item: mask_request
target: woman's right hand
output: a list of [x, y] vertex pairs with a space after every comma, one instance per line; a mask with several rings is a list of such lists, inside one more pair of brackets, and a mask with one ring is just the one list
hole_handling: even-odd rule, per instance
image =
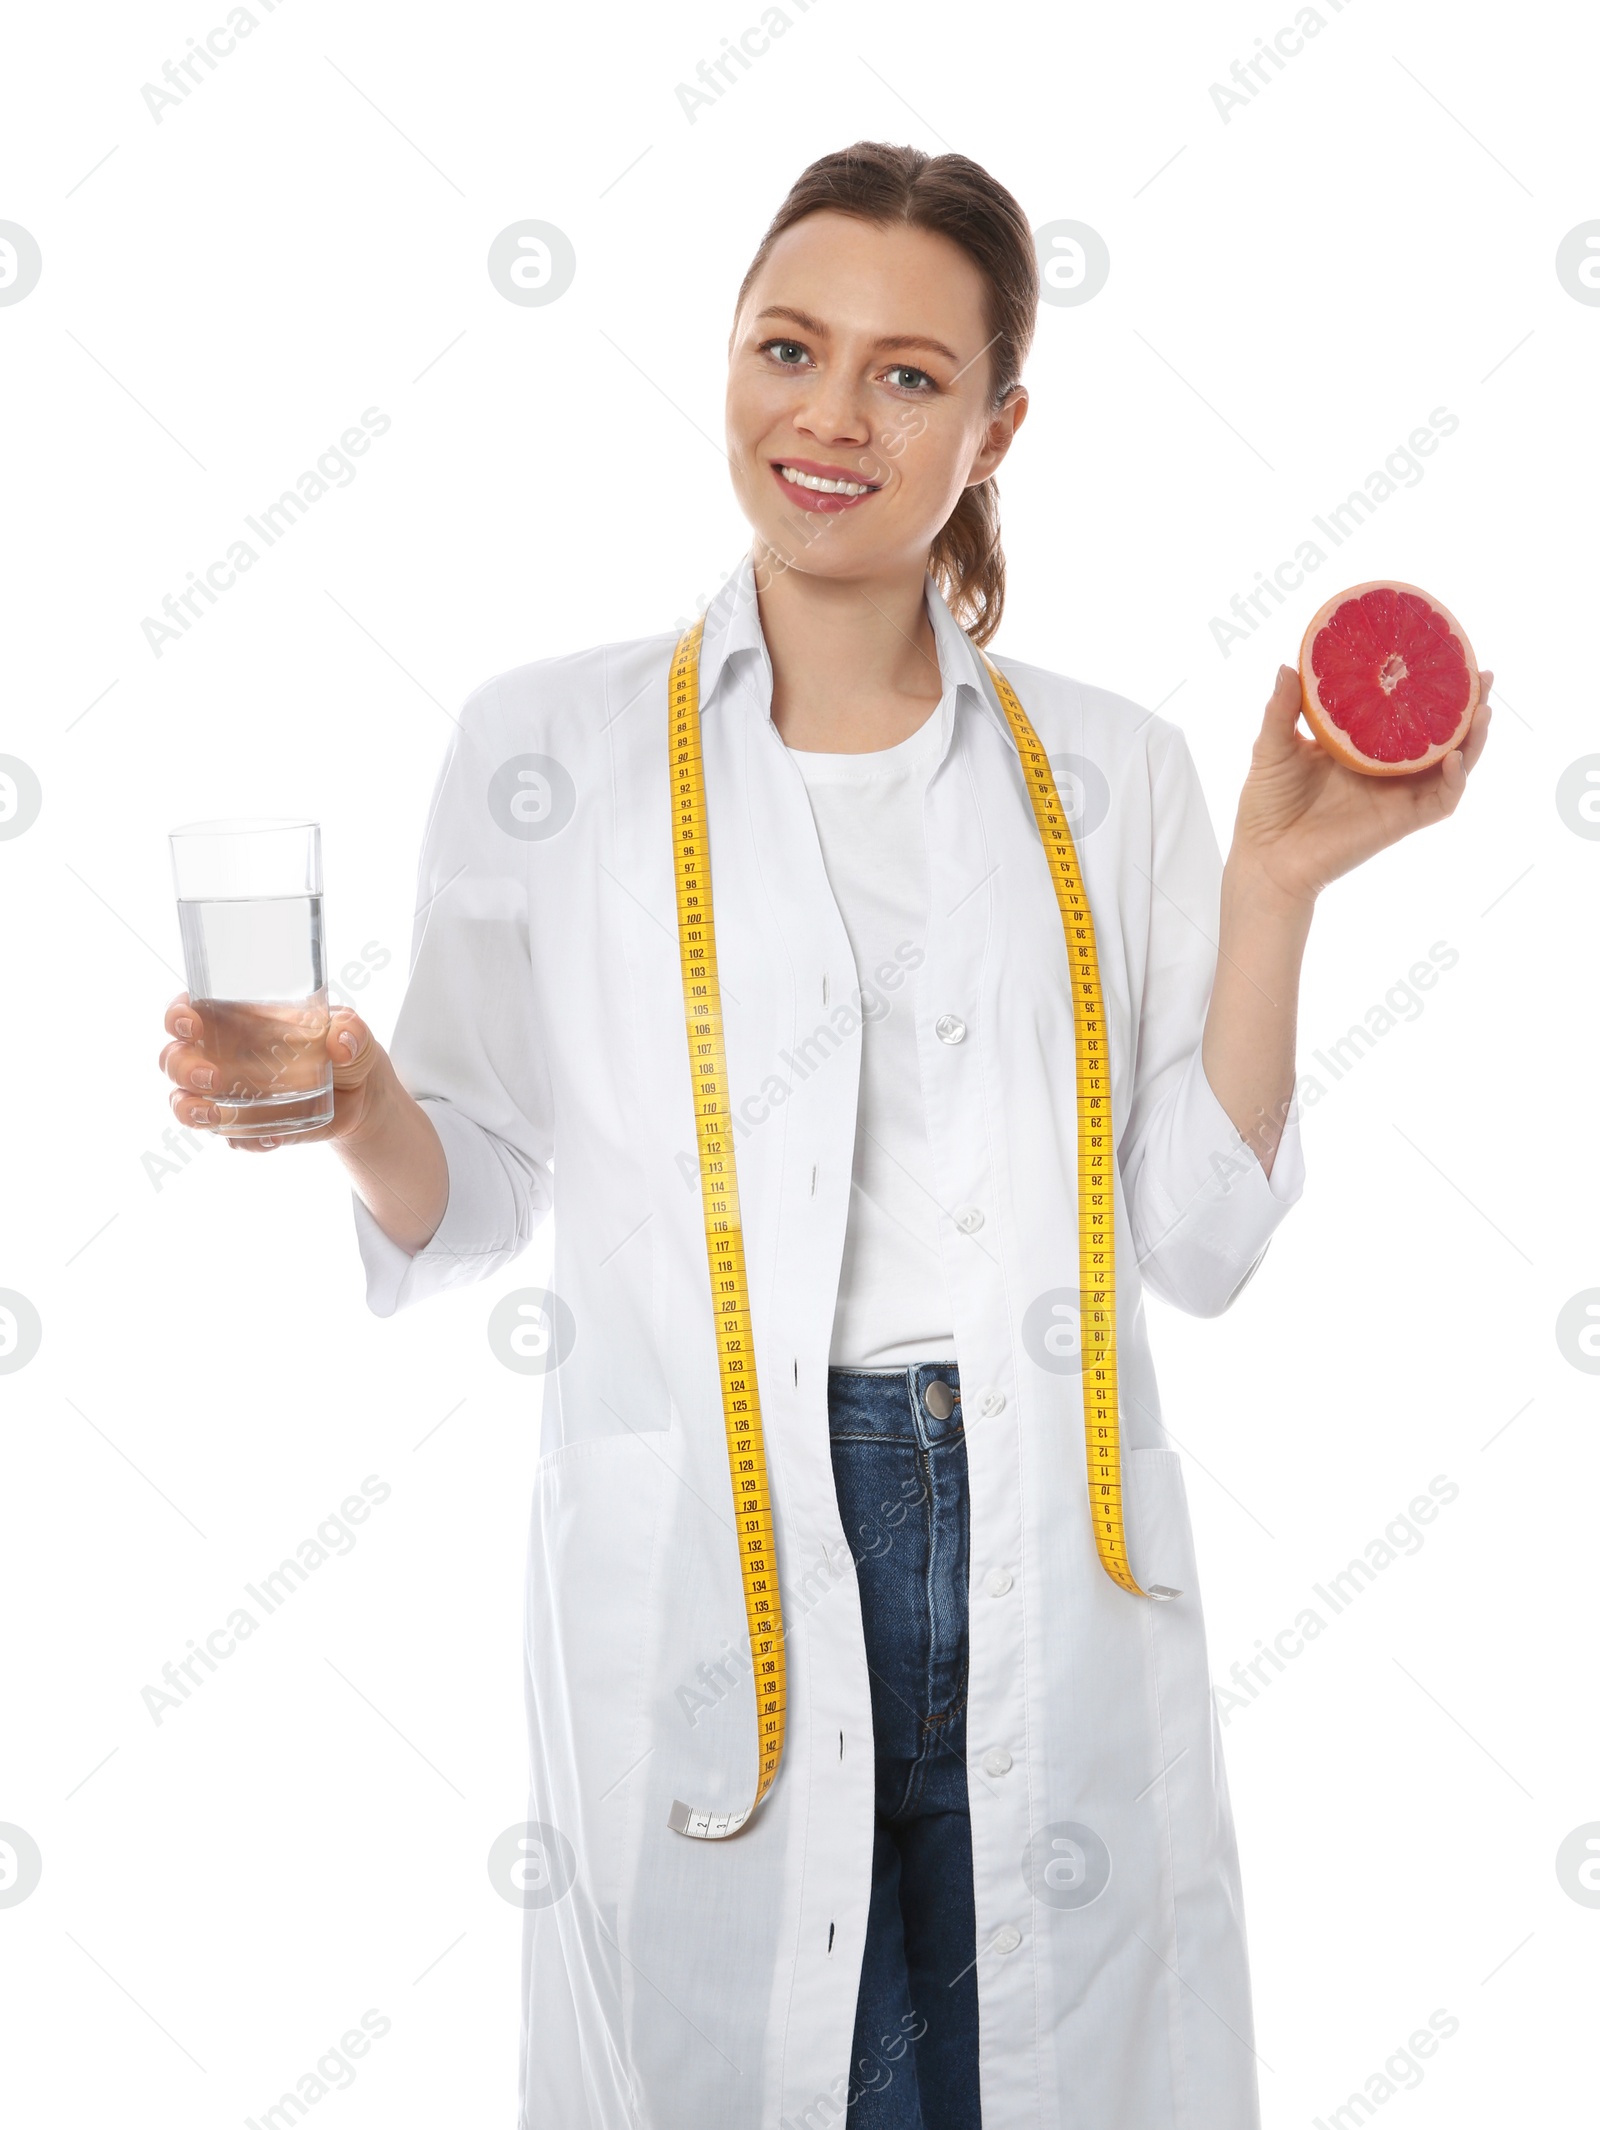
[[233, 1146], [253, 1151], [271, 1151], [282, 1145], [354, 1138], [371, 1125], [380, 1090], [389, 1072], [388, 1057], [360, 1017], [347, 1007], [333, 1010], [325, 1042], [333, 1066], [334, 1116], [328, 1125], [279, 1138], [251, 1139], [229, 1138], [229, 1125], [237, 1112], [213, 1093], [217, 1069], [206, 1054], [204, 1019], [186, 993], [180, 993], [167, 1008], [164, 1026], [171, 1039], [157, 1060], [175, 1086], [168, 1099], [176, 1120], [187, 1128], [212, 1132]]

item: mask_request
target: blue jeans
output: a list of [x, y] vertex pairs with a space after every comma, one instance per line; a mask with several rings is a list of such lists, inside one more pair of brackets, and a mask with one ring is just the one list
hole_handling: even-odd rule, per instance
[[[954, 1364], [921, 1364], [890, 1372], [829, 1370], [830, 1443], [838, 1504], [856, 1565], [870, 1675], [875, 1757], [875, 1829], [872, 1886], [853, 2047], [847, 2130], [981, 2130], [974, 1897], [966, 1772], [969, 1509], [959, 1378]], [[943, 1419], [927, 1407], [930, 1384], [954, 1393], [954, 1409]]]

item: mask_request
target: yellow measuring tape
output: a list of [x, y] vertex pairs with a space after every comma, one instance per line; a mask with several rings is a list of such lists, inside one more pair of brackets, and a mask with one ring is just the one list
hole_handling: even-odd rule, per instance
[[1018, 698], [999, 668], [984, 659], [1021, 757], [1024, 778], [1050, 869], [1066, 938], [1072, 992], [1077, 1092], [1079, 1287], [1085, 1437], [1090, 1508], [1100, 1563], [1114, 1582], [1133, 1595], [1175, 1596], [1165, 1589], [1142, 1591], [1129, 1565], [1123, 1512], [1116, 1328], [1114, 1210], [1115, 1178], [1109, 1044], [1092, 917], [1075, 850], [1048, 758]]
[[[701, 621], [683, 635], [676, 646], [668, 683], [676, 901], [704, 1217], [726, 1437], [757, 1704], [759, 1774], [756, 1796], [741, 1812], [711, 1813], [674, 1799], [668, 1818], [671, 1830], [700, 1839], [725, 1839], [744, 1827], [775, 1781], [783, 1749], [786, 1707], [784, 1634], [737, 1185], [729, 1086], [716, 956], [698, 688]], [[1077, 1087], [1080, 1304], [1084, 1417], [1090, 1504], [1097, 1549], [1106, 1574], [1132, 1595], [1175, 1595], [1160, 1589], [1142, 1592], [1129, 1566], [1123, 1517], [1115, 1310], [1114, 1173], [1109, 1046], [1091, 910], [1048, 758], [1008, 680], [984, 659], [1016, 742], [1061, 913], [1071, 974]]]
[[712, 1814], [674, 1799], [668, 1818], [671, 1830], [701, 1839], [723, 1839], [741, 1830], [776, 1779], [784, 1741], [786, 1697], [784, 1634], [736, 1175], [730, 1096], [717, 965], [699, 708], [698, 666], [703, 621], [687, 631], [676, 646], [669, 683], [674, 855], [681, 967], [695, 1111], [703, 1209], [728, 1455], [757, 1704], [759, 1776], [755, 1798], [742, 1812]]

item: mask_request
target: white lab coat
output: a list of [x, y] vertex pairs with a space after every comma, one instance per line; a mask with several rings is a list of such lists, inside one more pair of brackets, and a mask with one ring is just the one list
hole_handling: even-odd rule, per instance
[[[709, 608], [701, 658], [702, 730], [738, 1170], [787, 1641], [788, 1731], [778, 1782], [743, 1834], [716, 1844], [669, 1831], [671, 1802], [735, 1811], [754, 1794], [755, 1721], [713, 1336], [676, 932], [667, 753], [670, 633], [534, 662], [490, 680], [468, 699], [438, 781], [421, 862], [412, 974], [392, 1044], [397, 1070], [437, 1125], [449, 1163], [449, 1204], [436, 1237], [410, 1258], [355, 1208], [376, 1313], [505, 1268], [558, 1197], [552, 1289], [572, 1315], [545, 1389], [526, 1595], [532, 1822], [553, 1831], [526, 1919], [522, 2122], [532, 2130], [815, 2130], [843, 2124], [873, 1845], [873, 1742], [858, 1594], [830, 1468], [826, 1371], [851, 1188], [859, 1055], [855, 972], [800, 774], [770, 719], [771, 673], [747, 561]], [[1074, 1038], [1062, 925], [1014, 745], [978, 656], [929, 582], [942, 677], [940, 754], [924, 803], [932, 905], [912, 1000], [962, 1382], [971, 1506], [969, 1763], [985, 2130], [1251, 2130], [1258, 2112], [1239, 1879], [1180, 1460], [1165, 1444], [1141, 1298], [1146, 1286], [1190, 1314], [1218, 1315], [1244, 1286], [1304, 1181], [1295, 1110], [1267, 1177], [1204, 1078], [1199, 1045], [1216, 959], [1221, 861], [1194, 765], [1178, 727], [1098, 688], [1002, 659], [1074, 809], [1110, 1028], [1125, 1509], [1136, 1577], [1183, 1592], [1164, 1604], [1123, 1593], [1098, 1563], [1087, 1506], [1081, 1384], [1038, 1323], [1077, 1276]]]

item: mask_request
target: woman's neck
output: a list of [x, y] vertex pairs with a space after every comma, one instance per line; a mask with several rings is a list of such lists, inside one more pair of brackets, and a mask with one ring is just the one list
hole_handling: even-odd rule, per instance
[[772, 719], [787, 746], [803, 752], [860, 753], [882, 750], [905, 740], [928, 719], [943, 692], [935, 640], [925, 601], [926, 564], [869, 583], [831, 580], [792, 567], [774, 572], [758, 595], [760, 617], [774, 675]]

